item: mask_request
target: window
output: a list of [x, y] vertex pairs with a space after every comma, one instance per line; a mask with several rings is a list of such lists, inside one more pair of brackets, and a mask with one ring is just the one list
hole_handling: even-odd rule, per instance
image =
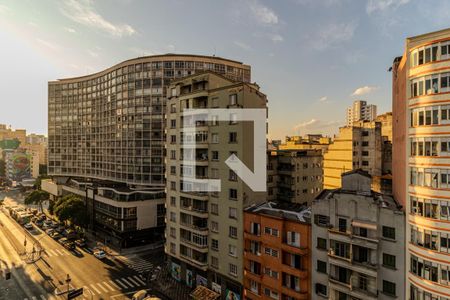
[[171, 190], [176, 190], [176, 182], [172, 181], [170, 182], [171, 184]]
[[229, 210], [229, 218], [233, 219], [237, 219], [237, 209], [232, 207], [230, 207]]
[[219, 245], [219, 241], [215, 239], [211, 239], [211, 249], [214, 250], [218, 251]]
[[279, 274], [278, 272], [271, 269], [267, 267], [265, 268], [264, 269], [264, 273], [269, 276], [273, 278], [278, 279]]
[[172, 196], [171, 195], [170, 202], [171, 206], [175, 207], [176, 205], [176, 197]]
[[325, 261], [317, 260], [317, 272], [323, 273], [327, 274], [327, 263]]
[[385, 238], [395, 240], [395, 228], [386, 226], [383, 226], [382, 229], [382, 236]]
[[176, 143], [176, 135], [171, 135], [171, 143]]
[[214, 221], [211, 221], [211, 231], [217, 233], [219, 230], [219, 226], [218, 222]]
[[232, 113], [231, 115], [230, 113], [230, 124], [237, 124], [237, 115], [236, 113]]
[[229, 245], [229, 255], [235, 257], [237, 256], [237, 247], [233, 245]]
[[396, 268], [396, 257], [393, 255], [388, 254], [384, 253], [383, 254], [383, 266], [389, 267], [392, 268]]
[[172, 254], [176, 254], [176, 244], [174, 243], [170, 243], [170, 251]]
[[278, 250], [268, 247], [265, 247], [265, 254], [270, 256], [277, 257], [278, 257]]
[[219, 266], [219, 261], [217, 257], [211, 256], [211, 266], [217, 269]]
[[395, 283], [389, 281], [383, 280], [383, 293], [390, 295], [396, 296], [396, 287]]
[[237, 228], [233, 226], [229, 226], [229, 237], [233, 238], [237, 238]]
[[237, 175], [233, 170], [229, 170], [229, 181], [237, 181]]
[[217, 151], [213, 151], [211, 152], [212, 156], [212, 160], [216, 160], [215, 161], [219, 160], [219, 152]]
[[346, 232], [347, 230], [347, 220], [343, 218], [339, 218], [339, 221], [338, 228], [340, 232]]
[[236, 105], [237, 103], [237, 94], [232, 94], [230, 95], [229, 96], [229, 104], [232, 105]]
[[211, 204], [211, 214], [218, 215], [219, 213], [219, 211], [218, 204], [212, 203]]
[[176, 228], [170, 227], [170, 236], [174, 238], [176, 238]]
[[323, 250], [327, 250], [327, 240], [323, 238], [318, 237], [317, 240], [317, 248]]
[[229, 143], [237, 143], [237, 132], [229, 132]]
[[172, 175], [176, 175], [176, 166], [170, 166], [170, 174]]
[[316, 283], [315, 288], [316, 295], [317, 294], [324, 296], [327, 296], [327, 286], [319, 283]]
[[264, 230], [265, 234], [276, 236], [278, 236], [278, 229], [273, 228], [269, 227], [265, 227]]
[[170, 153], [170, 158], [173, 160], [177, 159], [176, 158], [176, 150], [171, 150]]
[[296, 247], [300, 247], [300, 234], [296, 232], [287, 231], [287, 244]]
[[176, 119], [171, 119], [171, 128], [176, 128]]
[[237, 266], [233, 264], [230, 263], [229, 266], [229, 274], [234, 275], [232, 276], [237, 276], [238, 271], [237, 270]]
[[219, 143], [219, 134], [217, 133], [212, 133], [211, 136], [211, 143]]
[[251, 225], [251, 229], [250, 230], [251, 234], [255, 235], [260, 236], [260, 224], [258, 223], [253, 223], [252, 221]]
[[172, 222], [176, 222], [176, 213], [174, 212], [170, 212], [170, 221]]
[[229, 199], [236, 200], [237, 200], [237, 189], [229, 189]]

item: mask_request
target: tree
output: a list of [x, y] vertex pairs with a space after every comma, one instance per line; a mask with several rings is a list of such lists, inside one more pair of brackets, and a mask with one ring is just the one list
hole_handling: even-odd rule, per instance
[[27, 205], [32, 205], [30, 204], [38, 205], [40, 209], [41, 213], [43, 211], [43, 207], [42, 204], [49, 199], [49, 193], [48, 193], [45, 191], [39, 190], [35, 190], [25, 197], [24, 202]]
[[36, 179], [33, 187], [35, 188], [33, 189], [40, 190], [41, 188], [41, 186], [42, 180], [50, 178], [49, 176], [45, 175], [41, 175], [43, 174], [39, 175]]
[[82, 227], [86, 226], [88, 222], [88, 217], [86, 212], [85, 205], [84, 201], [79, 197], [73, 194], [69, 194], [59, 199], [54, 205], [53, 209], [55, 214], [59, 219], [59, 220], [64, 222], [68, 221], [72, 224]]

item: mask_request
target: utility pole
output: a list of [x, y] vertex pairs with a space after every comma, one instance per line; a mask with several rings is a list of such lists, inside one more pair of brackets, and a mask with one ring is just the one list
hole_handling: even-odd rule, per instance
[[70, 276], [68, 273], [66, 278], [67, 288], [67, 299], [69, 299], [69, 288], [71, 280]]

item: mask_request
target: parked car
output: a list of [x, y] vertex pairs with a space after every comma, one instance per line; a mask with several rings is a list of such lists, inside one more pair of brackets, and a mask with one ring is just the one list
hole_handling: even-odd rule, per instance
[[49, 235], [51, 235], [54, 231], [54, 229], [50, 228], [44, 231]]
[[34, 223], [39, 227], [42, 227], [44, 223], [42, 222], [44, 221], [38, 220]]
[[25, 229], [30, 230], [34, 228], [32, 224], [30, 223], [26, 223], [24, 226]]
[[62, 234], [69, 240], [74, 240], [78, 239], [78, 235], [76, 231], [72, 229], [66, 229]]
[[60, 225], [55, 229], [58, 233], [62, 234], [64, 232], [65, 228], [65, 227]]
[[106, 253], [102, 250], [95, 250], [94, 253], [93, 253], [96, 258], [101, 260], [105, 258], [106, 258]]
[[55, 229], [59, 227], [59, 223], [55, 221], [52, 221], [50, 227], [51, 225], [51, 228]]
[[76, 248], [75, 244], [72, 242], [65, 242], [67, 243], [63, 243], [63, 245], [66, 249], [71, 250], [75, 250]]
[[53, 239], [58, 240], [62, 238], [62, 235], [59, 233], [55, 231], [53, 232], [51, 232], [53, 233], [49, 235], [53, 238]]
[[78, 247], [82, 248], [86, 246], [86, 242], [85, 239], [79, 239], [75, 241], [75, 243]]
[[63, 237], [59, 239], [58, 242], [62, 244], [64, 244], [68, 242], [67, 238]]

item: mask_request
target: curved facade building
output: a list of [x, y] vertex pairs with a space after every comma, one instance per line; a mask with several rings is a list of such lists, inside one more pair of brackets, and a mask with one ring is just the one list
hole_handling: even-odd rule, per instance
[[239, 62], [216, 57], [192, 55], [182, 55], [169, 54], [136, 58], [125, 61], [103, 71], [87, 76], [63, 79], [48, 82], [48, 127], [49, 141], [48, 174], [55, 176], [90, 178], [124, 183], [139, 186], [157, 186], [164, 187], [164, 142], [166, 89], [172, 79], [187, 76], [199, 71], [210, 70], [235, 80], [250, 82], [250, 67]]
[[235, 80], [250, 82], [250, 67], [239, 62], [216, 57], [168, 54], [144, 57], [128, 60], [95, 74], [74, 78], [70, 78], [49, 82], [48, 87], [48, 172], [54, 179], [50, 182], [44, 182], [43, 188], [56, 198], [68, 193], [76, 194], [86, 201], [86, 206], [90, 219], [89, 230], [107, 243], [122, 247], [163, 240], [165, 224], [165, 166], [166, 90], [172, 80], [178, 78], [209, 70]]
[[406, 39], [405, 54], [394, 61], [393, 75], [394, 155], [394, 196], [405, 205], [408, 215], [406, 227], [406, 241], [407, 299], [418, 300], [450, 300], [450, 294], [450, 93], [450, 29], [448, 29]]

